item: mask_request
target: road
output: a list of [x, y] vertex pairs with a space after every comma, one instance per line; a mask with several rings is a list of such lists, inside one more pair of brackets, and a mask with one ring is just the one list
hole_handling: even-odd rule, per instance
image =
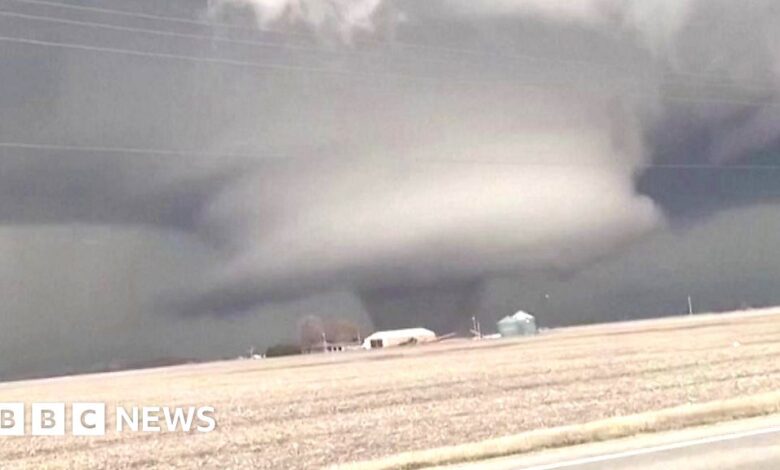
[[665, 433], [655, 434], [553, 450], [526, 455], [497, 459], [464, 465], [445, 467], [449, 470], [598, 470], [607, 468], [611, 470], [662, 470], [674, 469], [697, 470], [780, 470], [780, 415], [765, 417]]

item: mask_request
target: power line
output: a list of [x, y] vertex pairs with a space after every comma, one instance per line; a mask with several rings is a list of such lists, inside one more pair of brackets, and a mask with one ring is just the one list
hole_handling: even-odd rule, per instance
[[710, 164], [704, 163], [702, 164], [654, 164], [640, 165], [639, 169], [657, 169], [680, 170], [704, 170], [727, 171], [744, 171], [763, 170], [780, 171], [780, 165], [741, 164], [728, 164], [724, 165], [720, 164]]
[[[351, 78], [361, 78], [373, 80], [391, 78], [435, 84], [445, 81], [440, 77], [381, 72], [367, 72], [283, 64], [263, 62], [252, 62], [230, 59], [223, 59], [211, 57], [198, 57], [187, 55], [156, 52], [151, 52], [98, 46], [5, 36], [0, 36], [0, 42], [6, 42], [36, 46], [125, 55], [168, 60], [176, 60], [193, 63], [202, 63], [261, 69], [280, 72], [306, 72], [347, 76]], [[697, 97], [629, 92], [625, 92], [629, 96], [651, 96], [664, 101], [670, 101], [690, 103], [709, 103], [732, 104], [750, 106], [779, 107], [780, 103], [765, 101], [753, 101], [731, 98], [709, 97]], [[562, 84], [548, 81], [538, 83], [520, 82], [505, 78], [493, 80], [478, 80], [466, 79], [448, 80], [449, 84], [471, 85], [480, 84], [509, 84], [524, 88], [548, 88], [554, 86], [562, 87]]]
[[67, 19], [5, 11], [0, 11], [0, 16], [53, 23], [118, 31], [188, 39], [199, 39], [230, 44], [246, 45], [259, 47], [293, 49], [298, 49], [312, 51], [324, 52], [324, 49], [320, 48], [283, 43], [264, 41], [229, 39], [217, 37], [207, 34], [184, 33], [145, 28], [141, 28], [94, 22]]
[[70, 10], [82, 11], [149, 20], [164, 21], [195, 26], [212, 27], [220, 27], [229, 29], [278, 34], [310, 38], [311, 35], [271, 29], [259, 27], [253, 28], [226, 23], [219, 22], [198, 20], [174, 16], [158, 15], [103, 8], [79, 5], [72, 5], [44, 0], [3, 0], [16, 3], [46, 6]]
[[257, 156], [252, 154], [232, 153], [212, 153], [195, 150], [157, 149], [150, 148], [122, 147], [88, 146], [28, 143], [22, 142], [0, 142], [0, 148], [7, 149], [36, 150], [67, 151], [74, 151], [92, 153], [116, 153], [146, 155], [185, 156], [194, 156], [218, 158], [257, 158]]
[[[208, 39], [215, 41], [261, 47], [272, 47], [315, 51], [343, 55], [354, 55], [355, 51], [325, 51], [320, 48], [269, 42], [216, 38], [210, 36], [187, 33], [179, 33], [141, 28], [134, 28], [114, 25], [8, 12], [0, 12], [3, 15], [43, 21], [58, 22], [80, 26], [111, 29], [132, 32], [196, 39]], [[489, 57], [500, 59], [522, 60], [542, 62], [564, 65], [575, 65], [593, 68], [608, 68], [616, 70], [623, 70], [623, 68], [608, 64], [595, 63], [583, 60], [536, 56], [527, 54], [511, 54], [437, 46], [397, 41], [367, 41], [371, 44], [389, 47], [421, 50], [473, 56], [482, 58]], [[312, 38], [311, 36], [292, 32], [258, 27], [252, 28], [225, 23], [195, 20], [177, 17], [135, 13], [120, 10], [64, 4], [45, 0], [4, 0], [18, 3], [51, 6], [61, 8], [150, 19], [164, 20], [211, 27], [215, 26], [254, 32], [267, 32], [287, 36]], [[723, 83], [722, 77], [706, 74], [687, 72], [663, 72], [662, 77], [698, 78], [719, 81], [707, 83], [708, 86], [722, 87], [760, 92], [774, 92], [775, 88], [770, 85], [751, 82], [744, 84]], [[436, 62], [451, 62], [436, 57]]]
[[[285, 49], [305, 51], [331, 55], [348, 56], [376, 56], [378, 54], [352, 50], [333, 50], [317, 47], [276, 42], [249, 40], [228, 39], [206, 34], [184, 33], [154, 29], [133, 27], [86, 21], [74, 20], [62, 18], [27, 14], [14, 12], [0, 11], [0, 16], [52, 23], [117, 31], [196, 40], [200, 40], [265, 48], [270, 49]], [[561, 63], [561, 60], [530, 56], [519, 56], [518, 59], [523, 59], [556, 63]], [[426, 57], [423, 61], [428, 62], [453, 63], [462, 63], [458, 60]], [[471, 54], [475, 51], [456, 50], [445, 48], [435, 48], [435, 50], [441, 50], [449, 52], [458, 51], [462, 53]], [[597, 64], [575, 61], [562, 61], [576, 65], [588, 65], [597, 68]], [[429, 47], [415, 45], [413, 47]], [[397, 44], [395, 43], [382, 43], [386, 44]]]
[[[391, 78], [436, 84], [442, 83], [443, 79], [439, 77], [381, 72], [359, 72], [341, 69], [334, 69], [281, 64], [275, 63], [254, 62], [208, 57], [197, 57], [188, 55], [152, 52], [107, 47], [4, 36], [0, 36], [0, 42], [5, 42], [45, 47], [49, 47], [94, 52], [117, 54], [166, 60], [175, 60], [193, 63], [203, 63], [289, 72], [305, 72], [346, 76], [353, 78], [365, 78], [373, 80]], [[665, 101], [674, 101], [694, 103], [710, 103], [733, 104], [752, 106], [779, 107], [779, 103], [763, 101], [753, 101], [738, 99], [714, 97], [697, 98], [672, 95], [650, 95]], [[555, 85], [561, 87], [560, 83], [546, 82], [540, 83], [518, 82], [512, 79], [505, 78], [493, 80], [481, 80], [465, 79], [449, 80], [447, 84], [512, 84], [518, 87], [533, 88], [548, 88]], [[627, 92], [631, 96], [648, 96], [648, 93]]]
[[[182, 33], [152, 29], [123, 26], [101, 23], [57, 18], [46, 16], [32, 15], [14, 12], [0, 11], [0, 16], [84, 27], [103, 29], [107, 30], [196, 40], [203, 40], [271, 49], [285, 49], [301, 51], [323, 53], [331, 55], [350, 56], [376, 56], [376, 54], [369, 54], [353, 51], [337, 51], [327, 50], [317, 47], [262, 41], [226, 39], [203, 34]], [[771, 93], [774, 89], [761, 89], [752, 87], [748, 88], [742, 85], [709, 82], [707, 86], [728, 88], [734, 90]], [[566, 61], [567, 64], [597, 68], [598, 64], [579, 61]], [[549, 59], [538, 57], [527, 57], [521, 56], [520, 58], [556, 63], [560, 63], [560, 59]], [[461, 63], [458, 61], [436, 58], [425, 58], [425, 62]]]
[[[271, 49], [284, 49], [332, 55], [345, 56], [376, 57], [377, 53], [367, 53], [362, 51], [348, 50], [331, 50], [318, 47], [276, 42], [251, 40], [229, 39], [207, 34], [184, 33], [154, 29], [133, 27], [94, 22], [76, 20], [4, 11], [0, 11], [0, 16], [68, 25], [142, 34], [197, 40], [206, 40], [212, 42], [241, 45]], [[427, 58], [423, 60], [429, 62], [452, 63], [461, 63], [459, 61], [436, 58]], [[9, 0], [13, 2], [22, 0]]]
[[[187, 150], [93, 146], [82, 146], [17, 142], [0, 142], [0, 149], [38, 150], [95, 153], [111, 153], [174, 156], [192, 156], [216, 158], [232, 158], [252, 160], [266, 160], [299, 163], [303, 162], [314, 163], [321, 161], [377, 163], [394, 164], [454, 164], [477, 165], [497, 165], [554, 168], [587, 168], [612, 167], [604, 164], [587, 164], [568, 162], [559, 162], [469, 159], [447, 158], [416, 159], [404, 158], [391, 159], [367, 158], [323, 157], [316, 159], [303, 159], [280, 156], [269, 156], [263, 157], [256, 154], [240, 153], [213, 153], [196, 150]], [[764, 170], [780, 171], [780, 165], [741, 164], [685, 163], [651, 163], [641, 164], [626, 165], [627, 168], [642, 169], [691, 170], [744, 171]], [[534, 155], [560, 156], [561, 152], [534, 152]]]
[[244, 67], [281, 71], [306, 72], [367, 77], [374, 79], [384, 77], [390, 77], [417, 80], [437, 80], [436, 77], [396, 74], [355, 72], [346, 70], [321, 68], [271, 63], [252, 62], [229, 59], [206, 57], [200, 57], [178, 54], [140, 51], [129, 49], [114, 48], [98, 46], [13, 37], [0, 36], [0, 42], [5, 42], [48, 47], [128, 55], [132, 56], [183, 61], [187, 62]]

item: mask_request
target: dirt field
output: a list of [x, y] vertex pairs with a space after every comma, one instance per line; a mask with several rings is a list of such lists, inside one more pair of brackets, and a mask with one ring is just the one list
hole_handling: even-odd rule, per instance
[[106, 401], [110, 418], [114, 406], [174, 405], [215, 406], [218, 429], [212, 433], [114, 433], [111, 418], [105, 438], [0, 437], [0, 460], [3, 468], [315, 468], [329, 464], [367, 459], [403, 451], [467, 442], [540, 428], [628, 414], [687, 403], [721, 399], [780, 389], [780, 309], [752, 315], [717, 315], [555, 330], [531, 339], [475, 341], [462, 340], [392, 350], [310, 356], [269, 360], [224, 362], [144, 371], [0, 384], [0, 402], [70, 401]]

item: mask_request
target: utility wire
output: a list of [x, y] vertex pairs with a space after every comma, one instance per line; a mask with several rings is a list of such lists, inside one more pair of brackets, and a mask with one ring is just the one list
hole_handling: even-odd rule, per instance
[[[346, 76], [352, 78], [361, 78], [373, 80], [391, 78], [435, 84], [443, 84], [443, 79], [439, 77], [382, 72], [358, 72], [349, 70], [281, 64], [275, 63], [242, 61], [238, 60], [167, 53], [148, 52], [129, 49], [116, 48], [14, 37], [0, 36], [0, 42], [85, 51], [90, 52], [97, 52], [167, 60], [175, 60], [193, 63], [202, 63], [288, 72], [305, 72]], [[652, 96], [665, 101], [673, 101], [693, 103], [710, 103], [733, 104], [752, 106], [779, 107], [780, 103], [769, 101], [754, 101], [738, 99], [715, 97], [696, 97], [658, 94]], [[513, 79], [502, 78], [494, 80], [474, 80], [468, 79], [448, 80], [447, 84], [511, 84], [518, 87], [533, 88], [548, 88], [552, 86], [561, 86], [562, 84], [548, 81], [536, 83], [524, 82], [518, 82]], [[648, 93], [627, 92], [628, 95], [643, 97]]]
[[[562, 65], [575, 65], [596, 68], [622, 69], [611, 64], [602, 64], [582, 60], [547, 57], [524, 54], [509, 54], [491, 51], [484, 51], [454, 48], [396, 41], [369, 41], [370, 44], [396, 48], [415, 49], [436, 52], [511, 60], [537, 61]], [[206, 35], [173, 32], [113, 25], [32, 15], [28, 15], [12, 12], [0, 12], [0, 14], [22, 18], [58, 22], [80, 26], [102, 28], [178, 37], [187, 37], [193, 39], [209, 39], [215, 41], [262, 47], [273, 47], [317, 51], [324, 52], [321, 48], [270, 42], [216, 38]], [[225, 23], [195, 20], [177, 17], [135, 13], [120, 10], [64, 4], [45, 0], [2, 0], [16, 3], [51, 6], [61, 8], [95, 12], [141, 18], [171, 21], [210, 27], [215, 26], [254, 32], [264, 32], [287, 36], [311, 36], [292, 32], [258, 27], [253, 28]], [[763, 92], [775, 90], [770, 85], [749, 81], [750, 89], [743, 84], [724, 83], [722, 78], [714, 75], [688, 72], [664, 72], [663, 77], [679, 77], [718, 80], [707, 85]], [[326, 51], [343, 55], [355, 54], [355, 51]], [[435, 61], [447, 61], [437, 57]]]
[[245, 45], [258, 47], [284, 49], [297, 49], [309, 51], [326, 52], [323, 48], [276, 42], [266, 41], [230, 39], [218, 37], [211, 34], [202, 34], [177, 32], [154, 29], [133, 27], [103, 23], [68, 19], [6, 11], [0, 11], [0, 16], [52, 23], [109, 30], [178, 38], [198, 40], [205, 40], [230, 44]]
[[[604, 164], [581, 164], [566, 162], [547, 162], [541, 161], [527, 162], [512, 160], [461, 159], [455, 158], [416, 159], [404, 158], [391, 159], [328, 157], [305, 159], [278, 156], [262, 157], [256, 154], [238, 153], [212, 153], [195, 150], [185, 150], [96, 146], [83, 146], [14, 142], [0, 142], [0, 149], [37, 150], [94, 153], [111, 153], [172, 156], [195, 156], [215, 158], [234, 158], [301, 163], [301, 162], [316, 163], [321, 160], [344, 162], [384, 163], [389, 164], [454, 164], [477, 165], [497, 165], [553, 168], [612, 167]], [[661, 163], [652, 163], [644, 164], [640, 163], [635, 165], [626, 165], [627, 168], [638, 169], [699, 170], [734, 171], [744, 171], [763, 170], [780, 171], [780, 165], [742, 164], [684, 163], [669, 164]], [[534, 152], [534, 155], [546, 154], [552, 156], [560, 156], [561, 152]]]
[[0, 36], [0, 42], [14, 43], [38, 46], [117, 54], [160, 59], [174, 60], [197, 63], [203, 63], [283, 71], [306, 72], [367, 77], [374, 79], [384, 77], [405, 78], [415, 80], [437, 80], [437, 77], [428, 77], [413, 75], [356, 72], [344, 70], [271, 63], [253, 62], [230, 59], [207, 57], [199, 57], [187, 55], [168, 53], [150, 52], [127, 49], [97, 46], [14, 37]]
[[257, 157], [256, 155], [239, 153], [212, 153], [195, 150], [160, 149], [148, 148], [126, 147], [84, 146], [30, 143], [20, 142], [0, 142], [0, 149], [38, 150], [57, 151], [72, 151], [90, 153], [116, 153], [146, 155], [181, 156], [196, 156], [218, 158], [243, 158], [248, 159]]
[[[268, 41], [229, 39], [207, 34], [184, 33], [154, 29], [133, 27], [86, 21], [74, 20], [69, 19], [5, 11], [0, 10], [0, 16], [52, 23], [125, 32], [195, 40], [203, 40], [220, 43], [241, 45], [269, 49], [284, 49], [311, 52], [330, 55], [346, 56], [377, 57], [377, 53], [354, 50], [336, 50], [319, 47]], [[434, 57], [426, 57], [423, 62], [456, 63], [462, 64], [459, 60]], [[555, 59], [547, 59], [540, 57], [519, 57], [526, 59], [544, 62], [561, 63]], [[581, 62], [565, 62], [576, 65], [588, 65], [592, 67], [598, 67], [598, 65]]]
[[190, 18], [184, 18], [175, 16], [159, 15], [96, 7], [66, 4], [44, 0], [3, 0], [5, 1], [23, 4], [46, 6], [69, 10], [82, 11], [149, 20], [164, 21], [195, 26], [210, 27], [218, 27], [236, 30], [243, 30], [249, 32], [259, 32], [302, 37], [311, 38], [311, 34], [304, 34], [259, 27], [250, 27], [221, 22], [197, 20]]
[[[194, 40], [203, 40], [228, 44], [233, 44], [270, 49], [283, 49], [334, 55], [346, 56], [377, 57], [377, 53], [366, 53], [361, 51], [327, 50], [319, 47], [264, 41], [228, 39], [205, 34], [183, 33], [153, 29], [132, 27], [85, 21], [67, 19], [5, 11], [0, 11], [0, 16], [75, 26], [133, 33]], [[703, 82], [701, 85], [753, 92], [773, 93], [775, 89], [751, 87], [730, 83]], [[585, 66], [594, 69], [602, 68], [618, 71], [622, 69], [611, 65], [603, 65], [581, 61], [563, 61], [568, 65]], [[527, 56], [521, 56], [517, 59], [535, 60], [533, 61], [561, 64], [561, 59]], [[463, 63], [453, 59], [431, 58], [424, 58], [424, 62], [453, 63]], [[675, 74], [664, 74], [665, 77], [675, 78]], [[674, 83], [667, 79], [666, 83]]]

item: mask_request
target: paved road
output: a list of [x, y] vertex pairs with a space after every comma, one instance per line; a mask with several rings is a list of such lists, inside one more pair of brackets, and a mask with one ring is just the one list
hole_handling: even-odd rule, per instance
[[491, 460], [467, 465], [447, 467], [452, 470], [598, 470], [602, 469], [619, 470], [664, 470], [673, 469], [698, 470], [780, 470], [780, 414], [767, 417], [667, 433], [648, 435], [602, 443], [591, 444], [515, 457]]

